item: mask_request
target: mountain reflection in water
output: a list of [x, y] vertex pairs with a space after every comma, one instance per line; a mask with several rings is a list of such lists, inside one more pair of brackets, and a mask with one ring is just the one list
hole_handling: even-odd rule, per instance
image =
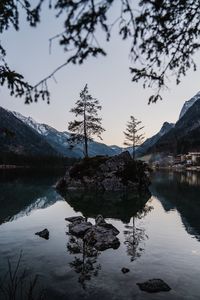
[[8, 171], [3, 171], [3, 173], [0, 173], [0, 224], [8, 221], [12, 221], [20, 217], [30, 214], [33, 210], [47, 207], [51, 205], [56, 202], [58, 197], [57, 193], [52, 191], [52, 186], [60, 176], [53, 173], [53, 175], [49, 175], [49, 173], [43, 172], [36, 170], [10, 170]]
[[175, 172], [157, 172], [152, 179], [153, 183], [151, 189], [152, 195], [158, 198], [166, 212], [173, 210], [177, 210], [180, 214], [183, 223], [188, 233], [196, 237], [200, 242], [200, 174], [193, 172]]
[[[152, 174], [151, 195], [136, 195], [132, 193], [100, 193], [72, 192], [59, 195], [52, 186], [62, 174], [35, 174], [13, 175], [7, 174], [0, 177], [0, 278], [2, 279], [8, 270], [7, 258], [15, 266], [21, 250], [23, 250], [21, 270], [28, 269], [27, 281], [32, 276], [39, 275], [39, 285], [46, 289], [46, 299], [51, 300], [59, 299], [88, 300], [119, 300], [123, 299], [154, 300], [158, 297], [166, 300], [189, 299], [194, 300], [199, 299], [200, 291], [199, 281], [200, 259], [200, 174], [192, 172], [177, 173], [169, 172], [157, 172]], [[85, 244], [83, 240], [69, 234], [65, 217], [84, 215], [94, 225], [95, 217], [100, 214], [120, 231], [119, 235], [120, 245], [118, 249], [108, 249], [104, 251], [97, 251], [92, 247]], [[171, 292], [151, 295], [140, 291], [136, 283], [145, 281], [152, 278], [161, 278], [172, 288]], [[51, 235], [48, 241], [36, 236], [35, 232], [42, 230], [47, 227]], [[121, 272], [122, 267], [130, 270], [126, 275]], [[0, 291], [0, 300], [4, 299]]]

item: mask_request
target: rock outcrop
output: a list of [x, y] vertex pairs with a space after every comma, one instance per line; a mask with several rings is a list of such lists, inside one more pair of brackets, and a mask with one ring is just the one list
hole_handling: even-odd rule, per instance
[[121, 270], [123, 274], [125, 274], [131, 271], [130, 270], [130, 269], [123, 267]]
[[163, 292], [167, 292], [171, 290], [167, 283], [166, 283], [161, 279], [151, 279], [147, 281], [142, 283], [137, 283], [137, 284], [142, 291], [145, 291], [151, 293]]
[[101, 156], [90, 158], [85, 159], [71, 167], [66, 173], [66, 175], [57, 182], [56, 187], [60, 191], [65, 189], [68, 190], [90, 190], [113, 191], [125, 190], [134, 191], [148, 191], [149, 179], [146, 173], [147, 168], [146, 164], [140, 161], [133, 161], [130, 154], [127, 150], [119, 155], [110, 158]]
[[117, 249], [120, 245], [119, 239], [116, 237], [119, 233], [119, 231], [111, 224], [107, 223], [101, 215], [97, 216], [97, 217], [95, 221], [95, 225], [93, 225], [89, 222], [88, 222], [82, 217], [76, 217], [66, 218], [65, 220], [69, 221], [70, 222], [69, 227], [69, 234], [77, 237], [82, 239], [85, 243], [99, 251], [103, 251], [110, 248]]
[[44, 230], [40, 231], [35, 233], [35, 235], [37, 235], [47, 240], [49, 239], [49, 233], [48, 229], [45, 228]]

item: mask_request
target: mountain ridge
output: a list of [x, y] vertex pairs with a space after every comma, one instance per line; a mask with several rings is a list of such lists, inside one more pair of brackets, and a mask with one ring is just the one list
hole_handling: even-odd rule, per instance
[[14, 117], [13, 113], [1, 107], [0, 108], [0, 130], [1, 128], [0, 137], [0, 152], [9, 153], [14, 153], [20, 155], [40, 156], [44, 155], [53, 156], [58, 156], [58, 154], [45, 140], [41, 138], [41, 136], [15, 116]]
[[192, 106], [191, 105], [180, 119], [176, 122], [174, 127], [170, 131], [164, 135], [157, 141], [153, 147], [149, 149], [148, 153], [162, 152], [176, 154], [181, 154], [186, 153], [190, 151], [200, 151], [200, 98], [195, 100]]
[[[46, 124], [36, 122], [33, 118], [29, 117], [26, 117], [21, 114], [17, 112], [13, 112], [14, 115], [23, 122], [34, 130], [44, 138], [57, 152], [66, 157], [80, 158], [84, 156], [83, 148], [82, 144], [75, 145], [72, 150], [70, 149], [68, 141], [69, 136], [70, 138], [70, 133], [66, 131], [59, 131], [56, 129]], [[89, 155], [92, 156], [101, 155], [105, 155], [112, 156], [118, 154], [116, 150], [113, 149], [109, 146], [103, 143], [98, 142], [94, 141], [90, 141], [89, 144]]]
[[[140, 158], [141, 157], [151, 153], [160, 152], [176, 153], [180, 151], [183, 152], [192, 149], [200, 149], [200, 138], [198, 138], [200, 131], [200, 91], [190, 99], [184, 103], [180, 112], [179, 118], [175, 124], [167, 122], [164, 122], [160, 130], [156, 134], [151, 137], [146, 139], [136, 150], [136, 157]], [[70, 133], [66, 131], [60, 131], [46, 124], [36, 122], [32, 117], [26, 117], [19, 113], [6, 110], [8, 114], [11, 114], [26, 125], [48, 144], [56, 153], [64, 157], [81, 158], [84, 156], [83, 151], [83, 145], [81, 144], [75, 145], [74, 149], [70, 149], [68, 139], [70, 137]], [[109, 146], [103, 143], [92, 141], [89, 144], [89, 156], [104, 155], [113, 156], [119, 154], [123, 151], [127, 150], [132, 154], [132, 148], [130, 147], [125, 148], [115, 145], [111, 145]]]

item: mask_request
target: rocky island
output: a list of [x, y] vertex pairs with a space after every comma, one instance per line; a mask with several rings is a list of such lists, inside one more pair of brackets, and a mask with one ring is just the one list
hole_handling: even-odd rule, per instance
[[148, 168], [146, 164], [141, 161], [137, 161], [133, 160], [129, 152], [126, 151], [118, 155], [112, 157], [104, 156], [98, 156], [90, 158], [86, 158], [79, 162], [74, 164], [71, 168], [68, 169], [64, 177], [59, 180], [56, 185], [56, 189], [59, 191], [68, 190], [81, 190], [114, 191], [130, 191], [147, 193], [150, 182], [148, 174]]

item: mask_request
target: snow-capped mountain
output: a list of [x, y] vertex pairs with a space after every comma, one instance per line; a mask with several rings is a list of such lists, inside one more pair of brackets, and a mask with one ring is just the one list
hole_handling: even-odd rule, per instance
[[26, 117], [19, 113], [14, 111], [13, 114], [16, 117], [26, 124], [39, 133], [39, 134], [44, 136], [48, 134], [48, 131], [50, 128], [54, 129], [53, 128], [49, 126], [45, 124], [37, 123], [34, 119], [30, 117]]
[[51, 193], [53, 192], [51, 191], [52, 192], [42, 197], [36, 199], [30, 204], [23, 209], [18, 213], [14, 215], [7, 219], [8, 222], [13, 221], [23, 217], [26, 216], [30, 215], [34, 210], [44, 209], [52, 205], [59, 200], [61, 200], [60, 196], [55, 192]]
[[[83, 157], [83, 145], [81, 144], [76, 145], [73, 149], [70, 149], [68, 141], [69, 136], [70, 138], [70, 133], [66, 131], [61, 132], [50, 126], [46, 124], [42, 124], [37, 122], [33, 119], [30, 117], [26, 117], [17, 112], [13, 112], [13, 115], [19, 119], [34, 130], [40, 135], [59, 153], [64, 156], [69, 157], [77, 157], [75, 158]], [[117, 150], [102, 143], [101, 143], [93, 141], [89, 143], [89, 155], [92, 156], [101, 155], [105, 155], [112, 156], [118, 154]]]
[[192, 107], [195, 102], [200, 99], [200, 90], [198, 93], [189, 100], [185, 102], [181, 110], [179, 117], [180, 120], [187, 111], [190, 107]]
[[18, 155], [33, 156], [56, 156], [59, 154], [55, 150], [40, 134], [27, 124], [23, 122], [18, 118], [11, 112], [1, 107], [0, 108], [0, 153], [10, 153]]

